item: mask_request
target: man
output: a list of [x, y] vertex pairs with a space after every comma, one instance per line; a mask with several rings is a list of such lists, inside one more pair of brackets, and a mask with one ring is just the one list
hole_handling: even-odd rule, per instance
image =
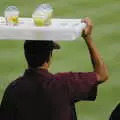
[[59, 49], [60, 47], [59, 45], [52, 41], [25, 41], [24, 47], [25, 55], [28, 64], [28, 68], [25, 72], [24, 75], [13, 82], [8, 86], [5, 92], [1, 105], [0, 112], [0, 116], [1, 116], [0, 120], [76, 120], [76, 117], [74, 103], [81, 100], [95, 100], [96, 96], [97, 89], [97, 85], [107, 80], [108, 78], [108, 74], [107, 69], [101, 57], [94, 44], [93, 43], [91, 35], [92, 31], [92, 24], [90, 19], [89, 18], [85, 18], [82, 22], [86, 22], [87, 26], [83, 32], [83, 37], [88, 47], [88, 48], [93, 66], [93, 72], [88, 72], [84, 73], [80, 72], [72, 72], [52, 74], [48, 71], [49, 66], [51, 62], [52, 53], [53, 49]]
[[110, 116], [109, 120], [120, 120], [120, 102], [112, 112]]

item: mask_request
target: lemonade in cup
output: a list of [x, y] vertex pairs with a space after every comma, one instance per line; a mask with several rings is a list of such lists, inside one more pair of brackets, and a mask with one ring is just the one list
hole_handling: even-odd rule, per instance
[[43, 12], [39, 11], [35, 11], [32, 15], [32, 17], [36, 26], [44, 26], [46, 22], [47, 17]]
[[52, 15], [53, 11], [52, 7], [48, 4], [41, 4], [35, 11], [32, 15], [32, 17], [34, 21], [34, 22], [37, 26], [41, 26], [50, 25], [51, 23]]
[[20, 13], [17, 7], [15, 6], [9, 6], [5, 9], [4, 14], [4, 16], [6, 20], [6, 24], [12, 26], [17, 25], [19, 21], [18, 22], [19, 14]]

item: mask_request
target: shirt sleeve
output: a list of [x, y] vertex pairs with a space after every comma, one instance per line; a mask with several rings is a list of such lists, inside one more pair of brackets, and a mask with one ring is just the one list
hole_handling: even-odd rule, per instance
[[58, 79], [63, 82], [64, 80], [64, 85], [68, 95], [72, 100], [72, 101], [76, 102], [82, 100], [94, 100], [96, 99], [97, 91], [97, 85], [98, 85], [96, 73], [94, 72], [84, 72], [86, 73], [78, 72], [68, 72], [66, 73], [59, 73], [55, 74], [56, 79]]
[[15, 113], [16, 109], [15, 108], [12, 100], [12, 96], [13, 94], [11, 89], [10, 86], [9, 86], [6, 90], [3, 97], [0, 108], [0, 120], [15, 120]]

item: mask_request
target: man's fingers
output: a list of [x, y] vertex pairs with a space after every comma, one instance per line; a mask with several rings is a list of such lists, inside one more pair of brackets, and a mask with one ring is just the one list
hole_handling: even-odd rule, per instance
[[92, 31], [92, 25], [93, 27], [91, 19], [87, 17], [83, 19], [82, 18], [81, 22], [86, 24], [87, 25], [85, 29], [83, 30], [82, 35], [84, 37], [90, 35], [91, 35]]
[[88, 22], [86, 18], [81, 20], [82, 23], [86, 23], [88, 26]]
[[87, 17], [81, 20], [82, 23], [86, 23], [88, 27], [89, 26], [92, 26], [92, 22], [90, 18]]

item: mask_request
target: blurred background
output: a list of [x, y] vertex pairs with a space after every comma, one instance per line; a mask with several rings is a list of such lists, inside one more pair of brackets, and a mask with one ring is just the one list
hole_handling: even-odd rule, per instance
[[[108, 120], [110, 114], [114, 108], [120, 101], [120, 57], [120, 18], [119, 14], [120, 10], [120, 1], [118, 0], [61, 0], [0, 0], [0, 16], [2, 16], [5, 8], [10, 5], [14, 5], [19, 8], [21, 12], [20, 17], [31, 17], [32, 13], [37, 6], [42, 3], [48, 3], [52, 5], [54, 9], [54, 17], [59, 18], [83, 18], [87, 16], [91, 18], [94, 24], [93, 35], [93, 40], [95, 43], [109, 69], [109, 76], [110, 74], [109, 80], [105, 83], [100, 85], [98, 90], [98, 94], [97, 98], [95, 102], [80, 102], [76, 103], [76, 108], [78, 120]], [[85, 43], [83, 39], [81, 38], [74, 41], [60, 41], [61, 49], [60, 51], [54, 51], [53, 60], [50, 71], [54, 73], [58, 72], [71, 71], [75, 72], [78, 71], [85, 72], [92, 71], [92, 68], [87, 48]], [[23, 46], [24, 41], [10, 40], [0, 40], [0, 101], [1, 101], [5, 89], [10, 82], [14, 80], [19, 76], [23, 74], [25, 69], [27, 68], [26, 62], [24, 57]]]

